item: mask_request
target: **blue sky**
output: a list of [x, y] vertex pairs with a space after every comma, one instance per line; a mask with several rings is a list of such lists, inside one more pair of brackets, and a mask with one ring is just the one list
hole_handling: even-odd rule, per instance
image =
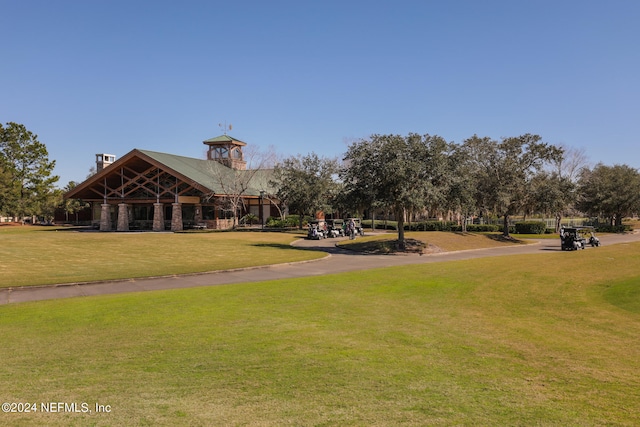
[[638, 143], [640, 132], [640, 2], [633, 0], [591, 1], [536, 0], [522, 1], [462, 0], [440, 1], [151, 1], [64, 1], [0, 0], [0, 122], [21, 122], [46, 145], [63, 187], [69, 180], [84, 181], [99, 152], [122, 156], [134, 148], [138, 148], [203, 158], [203, 140], [223, 134], [219, 123], [233, 124], [229, 135], [263, 148], [273, 145], [281, 156], [311, 153], [341, 157], [350, 141], [374, 134], [434, 133], [458, 144], [474, 134], [496, 138], [536, 132], [546, 142], [584, 150], [591, 163], [640, 165]]

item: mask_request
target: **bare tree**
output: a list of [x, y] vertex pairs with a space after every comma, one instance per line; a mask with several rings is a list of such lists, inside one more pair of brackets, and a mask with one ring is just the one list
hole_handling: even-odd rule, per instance
[[568, 180], [573, 183], [576, 183], [579, 179], [581, 173], [585, 168], [589, 168], [589, 159], [584, 148], [579, 148], [569, 147], [562, 144], [558, 146], [562, 150], [563, 155], [555, 160], [552, 164], [553, 171], [559, 176]]
[[247, 165], [247, 169], [238, 169], [229, 167], [216, 161], [211, 161], [208, 168], [208, 172], [213, 178], [216, 190], [208, 195], [209, 199], [216, 197], [221, 203], [220, 207], [231, 214], [233, 221], [233, 228], [237, 227], [239, 214], [246, 209], [246, 197], [259, 197], [261, 193], [265, 196], [269, 194], [269, 180], [276, 156], [273, 146], [263, 150], [256, 146], [246, 146], [243, 155]]

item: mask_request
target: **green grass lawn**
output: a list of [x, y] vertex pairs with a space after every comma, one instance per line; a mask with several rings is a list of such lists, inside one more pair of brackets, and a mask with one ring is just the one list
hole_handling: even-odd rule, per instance
[[0, 287], [39, 285], [178, 274], [210, 271], [315, 259], [325, 256], [321, 253], [293, 248], [289, 244], [300, 236], [294, 234], [261, 232], [211, 233], [114, 233], [84, 232], [45, 227], [27, 227], [0, 227]]
[[[303, 234], [255, 232], [189, 233], [106, 233], [79, 231], [63, 228], [19, 226], [15, 227], [0, 227], [0, 268], [3, 274], [0, 278], [0, 287], [8, 287], [55, 284], [193, 273], [316, 259], [326, 255], [322, 253], [298, 249], [289, 245], [294, 239], [302, 238]], [[509, 244], [495, 239], [498, 234], [482, 233], [406, 232], [407, 237], [422, 240], [448, 251], [491, 247]], [[373, 239], [394, 239], [396, 235], [390, 233], [343, 243], [358, 245]]]
[[[405, 238], [421, 241], [439, 250], [446, 251], [470, 250], [474, 249], [489, 248], [519, 244], [524, 244], [527, 242], [519, 240], [519, 236], [514, 236], [514, 241], [505, 241], [500, 233], [471, 233], [428, 231], [426, 232], [405, 232]], [[395, 251], [395, 244], [397, 241], [397, 232], [387, 233], [368, 235], [352, 240], [345, 240], [340, 242], [338, 246], [348, 249], [352, 249], [358, 251], [370, 251], [380, 253], [387, 253]], [[428, 253], [432, 249], [427, 249]]]
[[568, 253], [561, 252], [410, 266], [270, 282], [48, 301], [0, 306], [1, 359], [0, 387], [2, 402], [70, 402], [110, 405], [111, 413], [0, 413], [0, 424], [16, 426], [157, 425], [173, 426], [245, 425], [388, 426], [392, 425], [575, 426], [615, 425], [632, 426], [640, 424], [640, 243]]

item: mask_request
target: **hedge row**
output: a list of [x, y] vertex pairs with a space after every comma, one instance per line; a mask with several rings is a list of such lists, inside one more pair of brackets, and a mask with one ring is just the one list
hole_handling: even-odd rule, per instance
[[519, 222], [515, 224], [515, 234], [544, 234], [546, 231], [546, 223], [541, 221], [527, 221], [525, 222]]
[[[408, 231], [461, 231], [461, 226], [456, 223], [458, 222], [436, 221], [424, 221], [420, 222], [404, 223], [404, 229]], [[466, 229], [470, 232], [495, 232], [500, 231], [500, 226], [489, 224], [478, 225], [480, 224], [469, 224]], [[375, 225], [375, 229], [382, 229], [397, 231], [397, 222], [393, 221], [389, 221], [385, 222], [376, 220]], [[371, 228], [371, 220], [364, 220], [363, 225], [367, 228]]]
[[[469, 232], [496, 232], [500, 230], [500, 226], [492, 224], [470, 224], [466, 226], [466, 230]], [[459, 226], [457, 231], [461, 231], [462, 227], [460, 226]]]
[[[455, 231], [458, 226], [456, 222], [434, 221], [424, 221], [420, 222], [404, 223], [404, 229], [408, 231]], [[375, 229], [384, 229], [397, 231], [397, 221], [383, 221], [375, 220]], [[371, 228], [371, 220], [364, 220], [362, 225], [366, 228]]]
[[425, 221], [423, 222], [418, 222], [407, 224], [405, 224], [405, 230], [412, 231], [451, 231], [459, 225], [455, 222], [445, 221]]
[[[404, 229], [408, 231], [461, 231], [462, 227], [455, 222], [445, 221], [421, 221], [421, 222], [404, 223]], [[509, 232], [516, 234], [544, 234], [554, 233], [554, 230], [546, 228], [545, 222], [539, 221], [526, 221], [517, 223], [513, 226], [509, 226]], [[277, 217], [269, 217], [266, 222], [265, 226], [269, 228], [297, 228], [299, 225], [299, 215], [288, 215], [284, 221]], [[466, 230], [470, 232], [503, 232], [503, 225], [488, 224], [468, 224]], [[596, 231], [614, 233], [629, 232], [633, 230], [631, 225], [613, 226], [600, 224], [596, 227]], [[375, 220], [375, 229], [384, 229], [397, 231], [397, 221], [391, 221]], [[362, 221], [364, 228], [371, 228], [371, 220], [366, 220]], [[303, 220], [303, 224], [307, 224], [313, 218], [305, 216]]]
[[609, 225], [603, 225], [601, 224], [596, 227], [596, 231], [598, 232], [617, 233], [629, 232], [633, 231], [633, 227], [630, 225], [613, 226]]
[[[375, 223], [375, 229], [385, 230], [397, 230], [397, 223], [396, 221], [392, 221], [376, 220]], [[362, 223], [363, 227], [367, 228], [371, 228], [372, 220], [363, 220]]]
[[[265, 226], [269, 228], [295, 228], [299, 227], [300, 217], [299, 215], [289, 215], [283, 220], [278, 217], [271, 217], [267, 218]], [[303, 220], [303, 225], [306, 225], [313, 218], [305, 216]]]

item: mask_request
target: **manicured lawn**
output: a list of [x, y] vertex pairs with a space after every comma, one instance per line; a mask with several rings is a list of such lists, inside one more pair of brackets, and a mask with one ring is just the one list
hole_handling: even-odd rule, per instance
[[[404, 236], [408, 239], [415, 239], [436, 247], [444, 251], [454, 251], [487, 248], [518, 244], [525, 244], [526, 241], [514, 240], [516, 241], [504, 241], [500, 233], [471, 233], [449, 232], [430, 231], [426, 232], [406, 232]], [[347, 240], [340, 242], [340, 246], [347, 249], [360, 250], [366, 251], [369, 248], [378, 248], [380, 252], [386, 252], [385, 247], [391, 249], [392, 243], [397, 241], [397, 232], [372, 235], [366, 235], [355, 240]], [[514, 239], [519, 239], [514, 234]]]
[[45, 227], [0, 227], [0, 287], [36, 285], [191, 273], [306, 260], [324, 257], [322, 253], [297, 249], [290, 246], [291, 242], [301, 236], [283, 233], [238, 232], [234, 233], [114, 233], [82, 232]]
[[561, 252], [410, 266], [353, 273], [259, 283], [62, 300], [0, 306], [1, 400], [10, 402], [70, 402], [110, 405], [111, 413], [0, 413], [0, 424], [16, 426], [157, 425], [171, 426], [248, 425], [274, 426], [293, 425], [388, 426], [392, 425], [575, 426], [613, 425], [632, 426], [640, 424], [640, 307], [638, 303], [640, 280], [640, 243], [568, 253]]
[[[249, 232], [207, 233], [105, 233], [69, 230], [61, 228], [19, 226], [15, 227], [0, 227], [0, 268], [2, 272], [0, 287], [26, 286], [193, 273], [306, 260], [324, 257], [322, 253], [297, 249], [290, 246], [291, 241], [304, 237], [298, 234]], [[491, 247], [514, 243], [497, 241], [498, 234], [479, 233], [407, 232], [407, 237], [422, 240], [448, 251]], [[358, 244], [377, 239], [394, 239], [396, 234], [387, 234], [368, 237], [344, 244]]]

